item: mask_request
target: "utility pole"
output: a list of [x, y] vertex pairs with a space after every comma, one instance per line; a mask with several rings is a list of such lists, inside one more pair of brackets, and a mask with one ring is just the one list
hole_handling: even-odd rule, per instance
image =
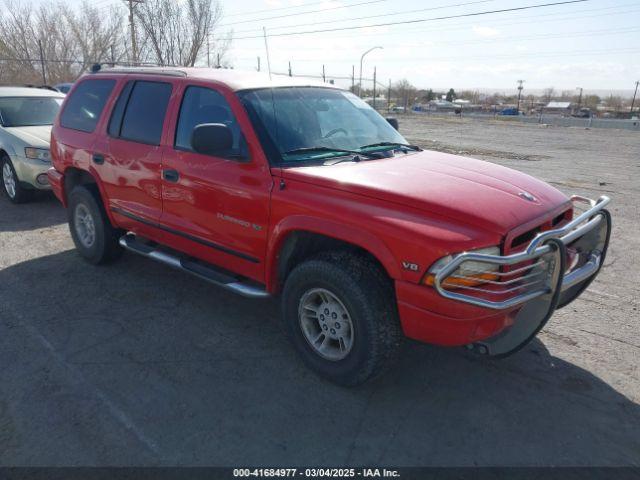
[[134, 16], [134, 7], [136, 3], [143, 3], [144, 0], [124, 0], [128, 2], [129, 10], [129, 19], [131, 39], [132, 51], [132, 62], [135, 66], [138, 62], [138, 55], [136, 37], [135, 31]]
[[325, 66], [323, 63], [322, 68], [322, 76], [323, 82], [327, 83], [326, 82], [325, 71]]
[[521, 99], [521, 94], [524, 87], [523, 86], [524, 80], [518, 80], [517, 83], [518, 83], [518, 87], [517, 88], [519, 93], [518, 93], [517, 112], [519, 113], [520, 110], [519, 110]]
[[352, 87], [351, 89], [352, 93], [355, 93], [355, 65], [352, 65], [352, 77], [351, 75], [352, 83]]
[[374, 65], [373, 78], [373, 108], [375, 111], [376, 107], [376, 85], [377, 73], [376, 68]]
[[578, 89], [580, 91], [579, 96], [577, 109], [580, 110], [581, 106], [582, 99], [583, 93], [583, 89], [584, 88], [580, 87], [575, 88]]
[[634, 95], [632, 101], [630, 112], [631, 113], [633, 113], [636, 97], [638, 91], [638, 87], [640, 83], [640, 81], [636, 81], [636, 85]]
[[42, 71], [43, 85], [47, 85], [46, 74], [46, 70], [44, 56], [41, 40], [38, 40], [38, 44], [40, 56], [41, 65]]
[[291, 78], [292, 76], [292, 74], [291, 63], [289, 60], [288, 65], [288, 74]]
[[257, 56], [257, 71], [260, 72], [261, 70], [260, 60], [260, 56]]
[[391, 84], [391, 80], [390, 78], [388, 83], [387, 102], [387, 112], [388, 114], [390, 110], [390, 106]]
[[217, 69], [221, 68], [221, 64], [220, 53], [217, 53], [217, 62], [216, 67]]

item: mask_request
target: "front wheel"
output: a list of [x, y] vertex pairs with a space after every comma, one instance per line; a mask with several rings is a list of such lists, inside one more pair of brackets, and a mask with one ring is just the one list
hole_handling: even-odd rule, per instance
[[28, 202], [33, 198], [33, 190], [29, 190], [22, 187], [9, 157], [5, 156], [0, 157], [0, 165], [3, 189], [5, 194], [11, 202], [16, 204]]
[[360, 384], [382, 373], [396, 356], [402, 336], [397, 314], [392, 284], [378, 265], [366, 258], [345, 252], [322, 254], [297, 266], [286, 279], [283, 295], [283, 312], [288, 332], [296, 348], [306, 364], [318, 374], [336, 383], [347, 386]]

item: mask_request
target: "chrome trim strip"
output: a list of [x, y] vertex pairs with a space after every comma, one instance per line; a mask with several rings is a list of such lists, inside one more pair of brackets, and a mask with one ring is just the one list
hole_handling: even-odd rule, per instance
[[[559, 238], [565, 245], [584, 235], [600, 224], [602, 217], [600, 213], [610, 202], [610, 197], [602, 195], [596, 201], [580, 196], [571, 196], [572, 203], [583, 203], [588, 204], [590, 208], [576, 217], [566, 225], [560, 228], [539, 233], [529, 244], [524, 251], [506, 256], [499, 256], [474, 253], [463, 253], [455, 257], [434, 275], [433, 285], [437, 292], [443, 297], [479, 306], [498, 310], [508, 308], [531, 300], [549, 292], [549, 288], [545, 288], [519, 295], [507, 300], [496, 302], [454, 292], [443, 288], [442, 283], [464, 262], [472, 261], [496, 265], [512, 265], [537, 258], [551, 251], [551, 246], [543, 244], [551, 238]], [[563, 279], [561, 289], [565, 290], [594, 274], [599, 268], [601, 255], [592, 255], [591, 259], [581, 268], [566, 275]]]

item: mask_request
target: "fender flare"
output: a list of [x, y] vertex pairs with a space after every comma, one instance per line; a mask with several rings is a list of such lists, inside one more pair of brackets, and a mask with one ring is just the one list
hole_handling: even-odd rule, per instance
[[332, 220], [304, 215], [293, 215], [285, 218], [275, 226], [267, 244], [266, 265], [266, 273], [265, 277], [267, 290], [271, 292], [276, 292], [278, 288], [278, 254], [291, 233], [299, 231], [314, 233], [352, 244], [368, 252], [378, 260], [391, 278], [397, 279], [401, 277], [400, 268], [391, 251], [381, 239], [368, 231]]
[[77, 165], [68, 165], [65, 169], [63, 174], [65, 178], [65, 187], [62, 189], [66, 204], [68, 201], [66, 187], [66, 178], [69, 173], [68, 171], [71, 169], [82, 171], [91, 176], [94, 180], [104, 208], [104, 211], [112, 225], [117, 227], [117, 223], [114, 218], [113, 213], [109, 207], [108, 202], [108, 198], [104, 189], [104, 187], [98, 172], [92, 165], [88, 165], [88, 169], [78, 167]]

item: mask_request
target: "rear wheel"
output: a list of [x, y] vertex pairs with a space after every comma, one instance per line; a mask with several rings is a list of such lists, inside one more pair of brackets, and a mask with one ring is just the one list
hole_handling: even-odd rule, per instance
[[348, 386], [360, 384], [382, 373], [396, 356], [402, 337], [391, 283], [379, 267], [367, 258], [344, 252], [322, 254], [297, 266], [286, 279], [283, 295], [283, 312], [289, 334], [296, 348], [308, 366], [322, 376], [336, 383]]
[[10, 201], [17, 204], [30, 201], [33, 197], [34, 191], [22, 187], [9, 157], [7, 156], [0, 157], [0, 166], [2, 178], [2, 185], [5, 194]]
[[96, 264], [107, 263], [116, 259], [121, 255], [122, 249], [118, 242], [121, 232], [112, 226], [103, 208], [96, 188], [91, 186], [78, 186], [73, 189], [69, 197], [68, 219], [71, 234], [76, 248], [82, 257], [91, 263]]

